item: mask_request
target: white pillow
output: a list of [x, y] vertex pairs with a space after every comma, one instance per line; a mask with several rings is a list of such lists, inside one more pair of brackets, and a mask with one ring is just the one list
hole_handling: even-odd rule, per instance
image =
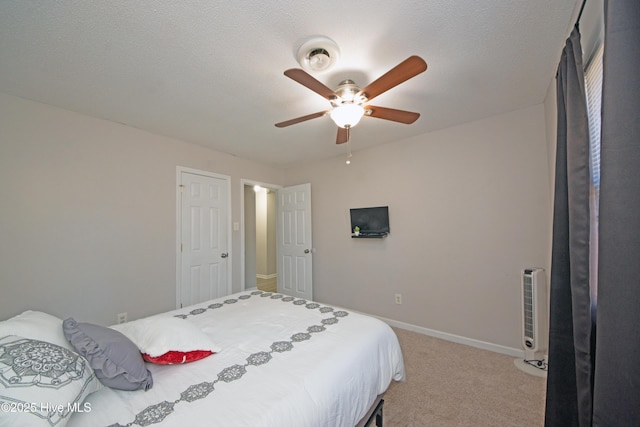
[[62, 327], [62, 320], [49, 314], [42, 312], [28, 310], [10, 319], [0, 322], [0, 338], [10, 335], [14, 335], [44, 341], [61, 346], [69, 350], [75, 351], [64, 335]]
[[74, 352], [53, 343], [10, 335], [0, 338], [0, 426], [64, 426], [74, 412], [87, 412], [91, 410], [90, 404], [83, 402], [88, 395], [103, 387], [85, 358]]
[[152, 317], [116, 325], [110, 327], [125, 335], [138, 346], [141, 352], [152, 357], [159, 357], [171, 351], [184, 353], [196, 351], [210, 351], [216, 354], [220, 351], [219, 347], [212, 342], [211, 338], [207, 335], [194, 324], [186, 320], [173, 317]]

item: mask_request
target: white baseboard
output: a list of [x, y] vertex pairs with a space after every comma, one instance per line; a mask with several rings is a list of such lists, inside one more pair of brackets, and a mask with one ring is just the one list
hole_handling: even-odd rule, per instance
[[482, 341], [447, 333], [442, 332], [422, 327], [378, 316], [371, 316], [378, 318], [391, 326], [446, 340], [466, 345], [507, 355], [521, 358], [524, 357], [524, 350], [517, 349]]

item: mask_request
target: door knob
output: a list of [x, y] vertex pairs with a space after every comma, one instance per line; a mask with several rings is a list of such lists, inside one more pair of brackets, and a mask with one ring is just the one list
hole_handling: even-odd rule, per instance
[[222, 253], [221, 256], [222, 258], [226, 258], [228, 257], [228, 253]]
[[306, 254], [310, 253], [310, 249], [305, 249], [304, 252]]

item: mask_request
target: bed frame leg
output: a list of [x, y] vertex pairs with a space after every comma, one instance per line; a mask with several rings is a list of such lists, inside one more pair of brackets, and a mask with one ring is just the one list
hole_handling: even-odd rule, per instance
[[375, 427], [383, 427], [383, 410], [384, 400], [380, 398], [380, 400], [376, 407], [369, 418], [364, 425], [364, 427], [368, 427], [371, 426], [375, 419]]
[[383, 408], [384, 400], [382, 399], [379, 405], [379, 409], [376, 413], [376, 427], [383, 427]]

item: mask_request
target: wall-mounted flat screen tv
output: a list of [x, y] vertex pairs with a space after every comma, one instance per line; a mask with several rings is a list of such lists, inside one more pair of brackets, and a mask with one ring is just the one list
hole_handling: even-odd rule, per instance
[[390, 232], [388, 206], [382, 206], [378, 207], [356, 208], [350, 209], [351, 230], [352, 232], [357, 225], [359, 227], [361, 235], [385, 235]]

